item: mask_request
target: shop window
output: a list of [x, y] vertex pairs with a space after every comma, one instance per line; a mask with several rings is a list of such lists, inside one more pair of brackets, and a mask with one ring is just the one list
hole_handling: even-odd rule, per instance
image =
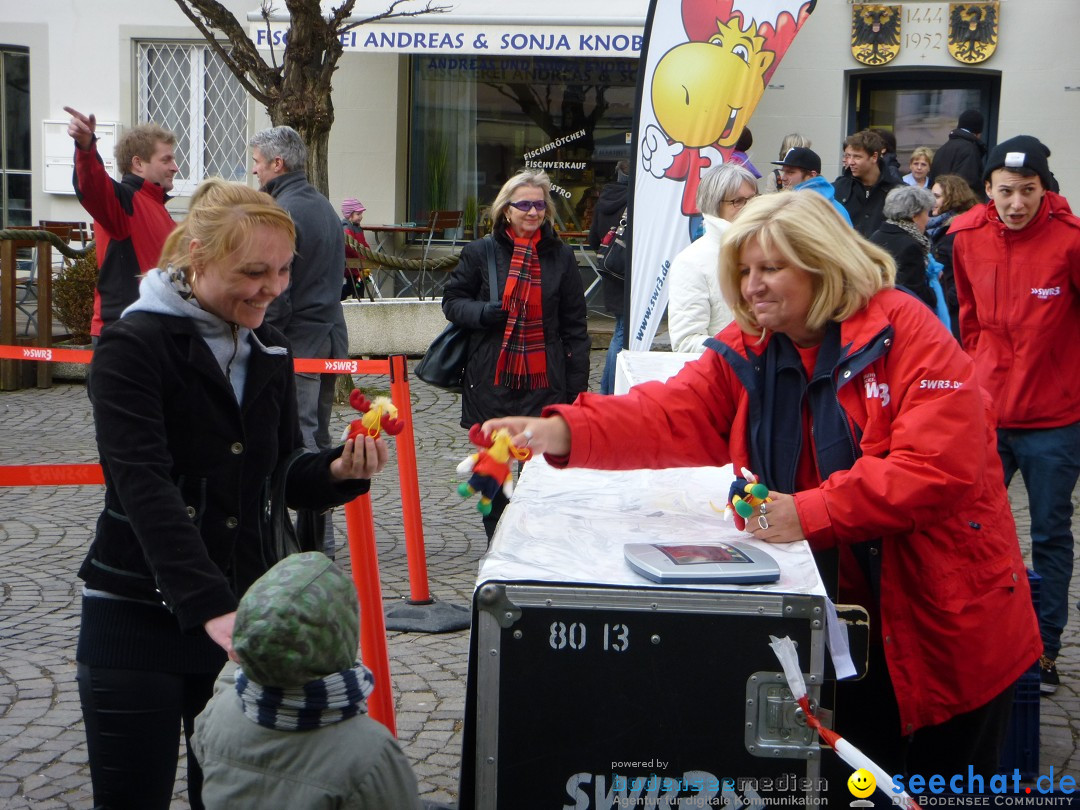
[[30, 79], [29, 56], [27, 50], [0, 46], [0, 211], [3, 227], [32, 224], [31, 201], [30, 105]]
[[419, 56], [412, 57], [409, 211], [410, 220], [423, 223], [432, 209], [465, 210], [465, 230], [471, 231], [506, 179], [527, 165], [545, 169], [557, 187], [555, 221], [562, 230], [588, 230], [594, 202], [603, 184], [614, 180], [616, 162], [630, 156], [638, 64], [636, 59], [520, 57], [516, 58]]
[[159, 43], [145, 42], [138, 45], [139, 88], [138, 120], [155, 122], [177, 135], [176, 154], [179, 171], [174, 180], [174, 194], [190, 194], [201, 179], [214, 175], [231, 180], [244, 180], [247, 176], [247, 96], [239, 82], [208, 45], [188, 43]]
[[897, 154], [902, 169], [906, 173], [911, 153], [916, 147], [927, 146], [935, 150], [946, 142], [950, 131], [956, 127], [960, 113], [968, 109], [978, 109], [984, 114], [987, 132], [982, 133], [983, 142], [996, 142], [996, 126], [1001, 77], [995, 72], [976, 74], [964, 72], [950, 73], [936, 70], [931, 76], [921, 71], [891, 71], [884, 73], [866, 73], [853, 75], [850, 85], [849, 131], [854, 132], [869, 127], [890, 129], [897, 136]]

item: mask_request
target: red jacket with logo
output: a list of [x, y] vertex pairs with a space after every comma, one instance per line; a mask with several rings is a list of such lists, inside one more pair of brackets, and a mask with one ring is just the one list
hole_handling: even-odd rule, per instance
[[[990, 402], [977, 383], [974, 364], [926, 306], [905, 292], [885, 289], [841, 325], [840, 345], [845, 348], [831, 376], [859, 456], [850, 469], [834, 472], [820, 487], [795, 493], [795, 503], [805, 535], [815, 550], [881, 538], [881, 635], [905, 734], [979, 707], [1003, 691], [1040, 655], [1042, 646], [998, 456]], [[734, 464], [752, 468], [749, 437], [758, 427], [748, 391], [729, 362], [718, 351], [707, 351], [666, 383], [643, 383], [620, 398], [583, 394], [573, 406], [552, 406], [544, 411], [561, 415], [571, 427], [572, 447], [566, 465], [618, 469]], [[717, 339], [745, 359], [763, 353], [758, 335], [743, 334], [733, 322]], [[867, 365], [854, 356], [866, 347], [876, 347]]]
[[139, 282], [142, 274], [158, 265], [163, 245], [175, 224], [165, 207], [166, 195], [161, 187], [129, 173], [118, 184], [106, 171], [95, 140], [87, 151], [76, 147], [73, 183], [77, 195], [84, 208], [94, 220], [94, 226], [99, 274], [95, 295], [91, 335], [100, 336], [102, 327], [118, 319], [125, 308], [137, 299]]
[[998, 410], [1000, 428], [1056, 428], [1080, 421], [1080, 315], [1080, 218], [1073, 215], [1064, 197], [1047, 191], [1037, 215], [1019, 232], [1005, 228], [993, 203], [979, 206], [954, 219], [948, 233], [955, 233], [953, 264], [960, 311], [960, 328], [964, 348], [975, 360], [980, 382], [990, 393]]

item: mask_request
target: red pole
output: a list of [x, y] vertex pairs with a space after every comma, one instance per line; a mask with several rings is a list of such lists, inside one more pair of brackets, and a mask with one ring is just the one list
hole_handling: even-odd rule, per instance
[[388, 651], [372, 509], [369, 494], [364, 494], [347, 503], [344, 508], [351, 559], [351, 569], [359, 600], [361, 625], [361, 650], [363, 662], [373, 673], [375, 680], [374, 691], [368, 701], [369, 715], [381, 723], [396, 737], [396, 726], [392, 694]]
[[391, 397], [405, 426], [396, 439], [404, 527], [410, 584], [410, 604], [429, 604], [433, 602], [429, 590], [420, 501], [411, 400], [405, 355], [399, 354], [390, 356]]

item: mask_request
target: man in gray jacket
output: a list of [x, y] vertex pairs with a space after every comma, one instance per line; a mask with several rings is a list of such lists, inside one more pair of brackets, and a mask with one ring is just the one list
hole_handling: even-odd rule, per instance
[[[291, 215], [296, 227], [296, 255], [293, 262], [291, 285], [270, 306], [265, 320], [286, 334], [296, 358], [338, 358], [346, 356], [348, 339], [340, 299], [342, 272], [345, 261], [344, 236], [336, 210], [326, 198], [308, 182], [305, 169], [308, 152], [298, 132], [286, 125], [260, 131], [249, 141], [253, 151], [253, 171], [262, 186]], [[311, 451], [330, 447], [329, 424], [333, 401], [335, 377], [330, 374], [296, 373], [296, 384], [300, 425], [304, 445]], [[333, 557], [334, 541], [331, 521], [328, 514], [324, 526], [315, 528], [324, 534], [326, 555]]]

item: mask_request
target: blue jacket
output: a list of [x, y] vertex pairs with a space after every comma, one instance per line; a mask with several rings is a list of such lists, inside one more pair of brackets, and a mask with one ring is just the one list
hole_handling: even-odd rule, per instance
[[826, 198], [838, 212], [848, 225], [852, 224], [850, 215], [844, 206], [839, 203], [835, 198], [835, 192], [832, 184], [820, 175], [816, 176], [797, 185], [792, 189], [796, 191], [809, 190], [817, 192]]

